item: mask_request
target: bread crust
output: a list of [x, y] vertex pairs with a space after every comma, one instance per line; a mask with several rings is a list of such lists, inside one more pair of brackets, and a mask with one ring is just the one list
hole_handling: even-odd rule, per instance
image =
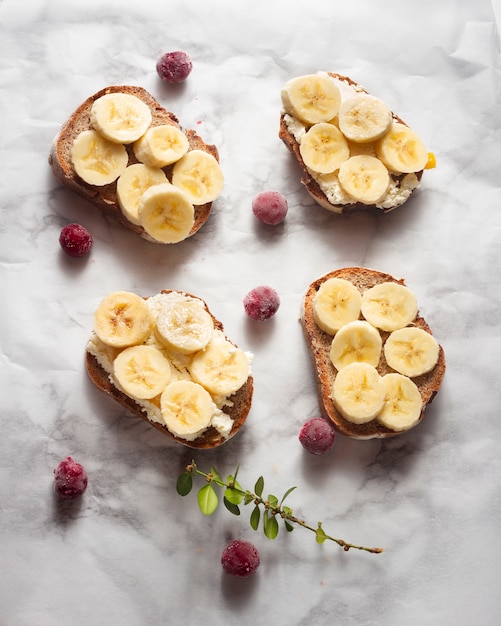
[[[336, 375], [336, 370], [332, 364], [329, 355], [333, 337], [321, 330], [317, 325], [313, 316], [313, 304], [315, 296], [322, 283], [331, 278], [336, 277], [350, 281], [363, 293], [374, 285], [385, 282], [395, 282], [405, 286], [405, 281], [379, 271], [360, 267], [346, 267], [328, 273], [311, 283], [303, 299], [300, 319], [315, 373], [319, 406], [324, 417], [332, 422], [339, 432], [351, 438], [360, 439], [383, 438], [395, 436], [407, 431], [394, 431], [379, 423], [376, 419], [364, 424], [355, 424], [348, 421], [337, 411], [331, 398], [331, 391]], [[439, 356], [437, 364], [431, 372], [412, 379], [417, 386], [421, 394], [423, 406], [418, 423], [422, 421], [426, 406], [432, 402], [439, 390], [446, 370], [444, 349], [439, 344]], [[383, 350], [376, 370], [382, 375], [393, 372], [386, 362]], [[424, 318], [418, 314], [412, 324], [431, 334], [431, 330]], [[383, 341], [389, 336], [390, 332], [380, 331]]]
[[[228, 437], [223, 437], [212, 425], [199, 437], [191, 442], [176, 436], [164, 425], [149, 419], [145, 409], [132, 398], [116, 387], [110, 379], [109, 374], [100, 364], [95, 356], [86, 349], [85, 358], [86, 371], [91, 381], [98, 389], [111, 397], [118, 403], [173, 440], [187, 447], [197, 449], [208, 449], [218, 447], [236, 435], [245, 422], [251, 408], [253, 393], [253, 378], [251, 374], [242, 387], [229, 398], [230, 404], [222, 408], [223, 412], [230, 416], [233, 421], [233, 425]], [[185, 292], [176, 292], [200, 300], [213, 319], [215, 328], [224, 333], [223, 324], [214, 317], [207, 304], [201, 297]], [[166, 294], [171, 293], [175, 290], [163, 290], [159, 293]], [[230, 339], [226, 335], [226, 339], [232, 343]]]
[[[346, 214], [358, 210], [372, 211], [379, 213], [387, 213], [402, 205], [408, 198], [399, 205], [384, 209], [379, 208], [375, 205], [369, 205], [358, 202], [346, 204], [334, 204], [329, 201], [327, 197], [309, 171], [304, 162], [300, 153], [300, 145], [296, 140], [293, 134], [289, 130], [285, 118], [285, 112], [282, 112], [280, 116], [279, 132], [278, 136], [297, 161], [302, 174], [301, 181], [310, 195], [315, 201], [319, 205], [326, 209], [339, 214]], [[335, 78], [346, 83], [361, 92], [368, 93], [367, 90], [350, 78], [333, 72], [326, 72], [330, 77]], [[407, 125], [398, 115], [392, 112], [393, 121]], [[415, 173], [418, 181], [421, 181], [423, 170]], [[410, 198], [417, 188], [411, 191]], [[403, 179], [404, 175], [397, 178]]]
[[[124, 227], [145, 239], [152, 242], [162, 244], [148, 235], [141, 226], [132, 223], [123, 215], [117, 200], [116, 189], [117, 181], [103, 186], [96, 186], [88, 184], [79, 177], [74, 170], [71, 159], [71, 148], [76, 137], [82, 132], [91, 128], [90, 111], [93, 104], [98, 98], [109, 93], [126, 93], [137, 97], [149, 106], [152, 114], [152, 127], [165, 124], [172, 125], [183, 131], [189, 141], [189, 150], [198, 149], [211, 154], [219, 163], [219, 154], [216, 145], [206, 144], [194, 130], [182, 128], [177, 117], [160, 105], [150, 93], [140, 86], [108, 86], [88, 98], [74, 111], [63, 125], [53, 143], [49, 155], [49, 163], [56, 178], [66, 187], [121, 223]], [[194, 224], [188, 236], [194, 235], [206, 222], [211, 212], [212, 202], [194, 207], [195, 213]], [[128, 165], [139, 162], [133, 152], [132, 144], [125, 146], [129, 157]], [[162, 168], [170, 181], [173, 165]]]

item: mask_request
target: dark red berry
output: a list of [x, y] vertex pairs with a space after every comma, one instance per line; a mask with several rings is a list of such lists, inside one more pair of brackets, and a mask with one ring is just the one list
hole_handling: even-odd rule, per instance
[[163, 80], [170, 83], [178, 83], [184, 81], [190, 75], [192, 68], [192, 62], [189, 56], [183, 51], [174, 51], [166, 53], [158, 59], [156, 67], [159, 77]]
[[93, 244], [93, 240], [91, 234], [82, 226], [75, 223], [67, 225], [60, 231], [59, 242], [63, 250], [69, 255], [73, 257], [81, 257], [87, 255], [90, 251]]
[[302, 427], [299, 434], [299, 441], [306, 450], [312, 454], [317, 455], [321, 455], [326, 453], [332, 448], [335, 438], [335, 431], [333, 425], [325, 419], [320, 417], [314, 417], [305, 422]]
[[74, 461], [69, 455], [67, 458], [60, 462], [54, 470], [55, 485], [54, 483], [55, 492], [63, 499], [68, 500], [80, 497], [86, 490], [88, 482], [88, 476], [86, 471], [82, 465]]
[[243, 301], [245, 311], [250, 318], [259, 321], [264, 321], [270, 319], [277, 311], [280, 305], [280, 299], [277, 292], [273, 288], [266, 286], [258, 286], [247, 293]]
[[241, 540], [232, 540], [222, 552], [221, 560], [222, 566], [225, 572], [231, 575], [239, 577], [246, 577], [255, 573], [260, 563], [260, 556], [256, 547], [249, 542]]
[[286, 198], [278, 191], [263, 191], [254, 198], [252, 204], [252, 210], [256, 218], [268, 225], [277, 225], [284, 221], [288, 211], [288, 203]]

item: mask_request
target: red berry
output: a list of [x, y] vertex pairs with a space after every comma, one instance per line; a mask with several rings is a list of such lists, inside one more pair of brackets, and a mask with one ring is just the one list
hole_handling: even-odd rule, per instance
[[54, 483], [55, 492], [63, 499], [69, 500], [80, 497], [86, 490], [88, 482], [88, 476], [86, 471], [83, 466], [76, 462], [69, 456], [60, 463], [54, 470], [55, 485]]
[[190, 75], [192, 68], [192, 62], [189, 56], [183, 51], [175, 51], [166, 53], [158, 59], [156, 66], [157, 72], [160, 78], [165, 81], [171, 83], [178, 83], [184, 81]]
[[250, 291], [244, 298], [243, 302], [245, 311], [252, 320], [263, 321], [270, 319], [277, 311], [280, 305], [280, 299], [277, 292], [273, 288], [266, 286], [258, 286]]
[[256, 547], [249, 542], [241, 540], [232, 540], [226, 547], [222, 553], [221, 560], [222, 566], [225, 572], [231, 575], [239, 577], [246, 577], [255, 573], [260, 563], [260, 556]]
[[333, 425], [325, 419], [320, 417], [314, 417], [304, 423], [300, 431], [299, 436], [300, 442], [305, 449], [312, 454], [317, 455], [321, 455], [326, 453], [332, 448], [335, 438], [335, 431]]
[[91, 234], [81, 225], [74, 223], [65, 226], [60, 233], [59, 242], [63, 250], [69, 255], [73, 257], [81, 257], [87, 255], [90, 251], [93, 244], [93, 240]]
[[252, 204], [252, 210], [255, 216], [262, 222], [268, 225], [276, 225], [284, 221], [288, 211], [288, 203], [286, 198], [278, 191], [263, 191], [254, 198]]

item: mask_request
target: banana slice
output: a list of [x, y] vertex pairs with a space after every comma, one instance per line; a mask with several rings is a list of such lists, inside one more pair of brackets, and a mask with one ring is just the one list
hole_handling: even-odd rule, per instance
[[354, 362], [348, 365], [338, 372], [334, 381], [332, 392], [332, 399], [338, 411], [349, 421], [356, 424], [367, 423], [376, 417], [383, 407], [385, 396], [385, 387], [381, 377], [374, 366], [365, 363]]
[[391, 373], [383, 376], [382, 379], [385, 389], [385, 399], [383, 407], [381, 411], [377, 416], [377, 420], [385, 426], [395, 431], [404, 431], [410, 429], [418, 423], [422, 410], [423, 402], [418, 388], [414, 382], [409, 378], [397, 373]]
[[150, 333], [153, 325], [153, 317], [145, 300], [134, 293], [123, 291], [118, 291], [110, 294], [102, 300], [95, 311], [94, 320], [94, 330], [99, 339], [108, 346], [120, 348], [136, 345], [143, 342]]
[[139, 225], [140, 223], [138, 212], [139, 205], [142, 194], [150, 187], [154, 185], [168, 182], [167, 176], [163, 170], [157, 167], [152, 167], [139, 163], [128, 166], [118, 179], [116, 191], [118, 203], [122, 212], [127, 219], [134, 224]]
[[407, 126], [401, 123], [394, 122], [391, 127], [388, 133], [379, 140], [376, 145], [376, 155], [390, 171], [397, 173], [408, 173], [419, 172], [425, 168], [429, 157], [425, 146], [417, 134]]
[[360, 314], [362, 297], [358, 289], [348, 280], [337, 278], [330, 278], [322, 283], [315, 296], [313, 303], [313, 316], [316, 323], [323, 331], [331, 335], [335, 335], [338, 330], [344, 325], [357, 319]]
[[123, 144], [132, 143], [141, 137], [151, 124], [152, 116], [150, 109], [142, 100], [130, 94], [120, 93], [110, 93], [102, 96], [93, 103], [90, 112], [90, 123], [97, 132], [110, 141]]
[[202, 150], [191, 150], [174, 164], [172, 176], [172, 183], [183, 191], [186, 195], [189, 201], [194, 205], [202, 205], [215, 200], [221, 194], [224, 184], [224, 178], [220, 165], [214, 156]]
[[384, 345], [384, 354], [388, 365], [397, 372], [411, 378], [416, 377], [431, 371], [438, 362], [439, 352], [439, 345], [433, 336], [429, 333], [417, 327], [407, 327], [395, 331], [390, 334]]
[[378, 202], [387, 192], [390, 182], [389, 172], [385, 166], [378, 158], [368, 155], [358, 155], [351, 157], [340, 166], [338, 178], [341, 186], [343, 190], [357, 201], [363, 204], [372, 205]]
[[250, 368], [248, 359], [244, 352], [236, 347], [222, 336], [213, 337], [204, 350], [197, 352], [192, 359], [189, 369], [192, 378], [215, 396], [230, 396], [241, 388], [249, 376]]
[[356, 320], [341, 327], [337, 332], [332, 342], [330, 352], [330, 359], [335, 368], [339, 370], [354, 362], [364, 362], [376, 367], [380, 359], [382, 347], [382, 340], [379, 331], [366, 321]]
[[80, 178], [89, 184], [97, 186], [107, 185], [115, 181], [126, 169], [128, 161], [128, 155], [124, 146], [107, 140], [94, 130], [87, 130], [81, 132], [75, 139], [71, 148], [71, 159], [73, 167]]
[[211, 316], [206, 310], [202, 302], [196, 299], [186, 297], [182, 299], [177, 299], [164, 300], [156, 321], [156, 329], [161, 341], [166, 344], [169, 348], [184, 354], [191, 354], [205, 348], [211, 338], [215, 326]]
[[385, 331], [393, 331], [403, 328], [412, 322], [416, 317], [418, 310], [417, 300], [413, 292], [405, 286], [394, 282], [385, 282], [374, 286], [366, 291], [362, 297], [361, 310], [364, 317], [372, 325]]
[[288, 81], [281, 90], [281, 96], [283, 107], [287, 113], [309, 124], [315, 124], [321, 122], [327, 122], [333, 119], [338, 113], [341, 101], [341, 92], [335, 83], [326, 76], [315, 74], [296, 77]]
[[193, 440], [210, 425], [215, 406], [210, 395], [201, 385], [189, 380], [179, 380], [173, 382], [166, 387], [161, 396], [160, 401], [161, 416], [169, 431], [176, 436], [188, 440]]
[[339, 127], [344, 136], [350, 140], [359, 143], [367, 143], [378, 139], [388, 132], [392, 124], [392, 113], [386, 104], [372, 95], [360, 93], [352, 97], [348, 98], [341, 103], [338, 118]]
[[114, 375], [122, 389], [130, 396], [137, 399], [151, 399], [161, 394], [171, 379], [171, 364], [158, 349], [150, 345], [137, 345], [125, 349], [116, 357], [113, 363], [113, 369]]
[[189, 150], [189, 142], [185, 134], [175, 126], [166, 124], [149, 128], [142, 137], [135, 142], [133, 148], [136, 158], [141, 162], [148, 166], [161, 168], [171, 164], [180, 159]]
[[348, 143], [341, 132], [334, 124], [323, 122], [314, 125], [307, 131], [302, 139], [299, 147], [301, 156], [306, 166], [313, 171], [324, 174], [333, 172], [339, 168], [341, 164], [349, 158], [350, 154]]
[[149, 187], [141, 196], [138, 208], [138, 215], [140, 223], [148, 234], [154, 239], [163, 243], [177, 243], [188, 237], [194, 224], [194, 209], [184, 193], [177, 187], [167, 182]]

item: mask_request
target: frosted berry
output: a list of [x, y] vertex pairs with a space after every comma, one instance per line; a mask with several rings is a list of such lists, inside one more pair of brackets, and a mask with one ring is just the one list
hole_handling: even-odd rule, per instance
[[67, 458], [60, 462], [54, 470], [55, 485], [54, 483], [55, 492], [63, 499], [68, 500], [80, 497], [86, 490], [88, 482], [88, 476], [86, 471], [83, 466], [73, 460], [69, 455]]
[[280, 299], [277, 292], [273, 288], [266, 286], [258, 286], [246, 294], [243, 301], [245, 312], [252, 320], [263, 321], [270, 319], [277, 311], [280, 305]]
[[252, 210], [256, 218], [268, 225], [277, 225], [284, 221], [288, 211], [288, 203], [286, 198], [278, 191], [263, 191], [256, 196], [252, 202]]
[[321, 455], [326, 453], [332, 448], [335, 438], [335, 431], [333, 426], [326, 419], [319, 417], [314, 417], [305, 422], [302, 427], [299, 434], [299, 441], [305, 449], [312, 454], [317, 455]]
[[73, 257], [81, 257], [87, 255], [90, 251], [93, 244], [93, 240], [91, 234], [82, 226], [75, 223], [67, 225], [60, 231], [59, 242], [63, 250], [69, 255]]
[[255, 573], [260, 563], [260, 556], [256, 547], [249, 542], [241, 540], [232, 540], [222, 552], [221, 560], [222, 566], [225, 572], [231, 575], [239, 577], [246, 577]]
[[189, 56], [183, 51], [175, 51], [166, 53], [158, 59], [156, 66], [157, 72], [160, 78], [165, 81], [171, 83], [178, 83], [184, 81], [190, 75], [192, 68], [192, 62]]

